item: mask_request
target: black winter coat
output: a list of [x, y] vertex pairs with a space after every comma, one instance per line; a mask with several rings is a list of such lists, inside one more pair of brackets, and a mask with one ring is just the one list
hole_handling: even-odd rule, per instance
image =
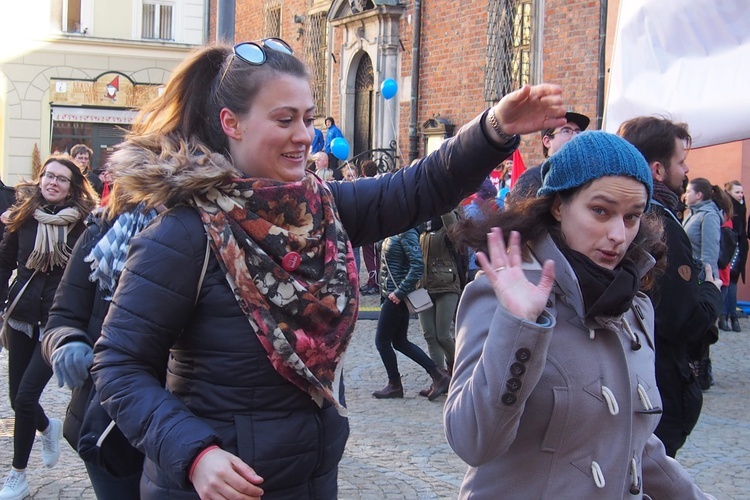
[[[38, 223], [33, 216], [24, 222], [18, 231], [12, 232], [6, 230], [0, 245], [0, 296], [3, 300], [7, 300], [6, 307], [11, 304], [19, 292], [35, 272], [24, 266], [34, 248]], [[13, 319], [37, 326], [42, 327], [46, 324], [57, 287], [62, 277], [65, 268], [58, 266], [44, 273], [38, 272], [26, 289], [10, 315]], [[69, 252], [85, 229], [84, 221], [80, 221], [71, 228], [66, 239]], [[64, 207], [48, 205], [42, 208], [51, 213], [56, 213]], [[9, 288], [8, 283], [14, 269], [17, 269], [16, 277]]]
[[[100, 217], [91, 219], [87, 229], [77, 242], [73, 250], [59, 286], [47, 322], [45, 335], [42, 341], [42, 354], [50, 366], [52, 355], [57, 348], [71, 342], [83, 342], [93, 347], [100, 335], [103, 322], [109, 307], [110, 301], [106, 299], [108, 292], [101, 290], [97, 283], [90, 280], [91, 264], [84, 260], [112, 225]], [[94, 387], [92, 378], [88, 377], [82, 387], [74, 389], [67, 410], [62, 434], [74, 450], [78, 450], [79, 441], [84, 417], [87, 411]], [[122, 470], [139, 470], [142, 466], [143, 456], [135, 450], [119, 449], [118, 457], [121, 462]], [[129, 446], [119, 434], [116, 446]], [[114, 441], [112, 437], [108, 437], [110, 443]]]
[[745, 282], [745, 270], [748, 253], [747, 215], [746, 210], [746, 205], [729, 196], [732, 202], [733, 208], [733, 215], [732, 219], [733, 229], [738, 235], [738, 243], [740, 251], [739, 262], [739, 273], [730, 273], [730, 279], [733, 282], [738, 282], [741, 276], [743, 283]]
[[652, 209], [664, 222], [667, 248], [667, 267], [663, 275], [659, 278], [651, 295], [655, 310], [656, 378], [662, 397], [664, 412], [655, 433], [664, 443], [670, 453], [681, 446], [697, 422], [702, 406], [702, 394], [689, 365], [691, 349], [700, 350], [700, 346], [706, 341], [709, 329], [716, 321], [722, 306], [721, 292], [712, 282], [698, 282], [698, 269], [694, 262], [691, 243], [681, 224], [667, 208], [655, 201]]
[[[96, 347], [92, 374], [103, 405], [132, 443], [146, 455], [141, 492], [143, 498], [197, 499], [197, 495], [188, 478], [189, 468], [199, 452], [213, 443], [238, 456], [263, 477], [264, 499], [336, 499], [338, 466], [348, 435], [348, 421], [327, 403], [320, 409], [310, 397], [274, 371], [265, 351], [240, 308], [215, 257], [211, 256], [201, 290], [197, 289], [206, 249], [206, 236], [199, 215], [191, 208], [182, 206], [164, 213], [132, 241], [128, 258]], [[437, 214], [448, 212], [481, 183], [489, 171], [513, 151], [493, 148], [479, 123], [474, 122], [442, 145], [439, 151], [416, 165], [389, 175], [329, 183], [340, 217], [354, 247], [397, 234]], [[166, 360], [166, 388], [158, 381]]]

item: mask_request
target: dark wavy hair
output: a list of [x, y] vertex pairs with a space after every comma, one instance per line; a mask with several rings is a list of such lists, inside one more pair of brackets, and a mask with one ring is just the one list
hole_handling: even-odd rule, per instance
[[[537, 241], [549, 234], [560, 244], [565, 244], [565, 239], [561, 231], [559, 223], [552, 214], [552, 207], [557, 195], [565, 203], [570, 202], [577, 193], [589, 184], [575, 188], [546, 196], [515, 200], [506, 210], [496, 211], [484, 207], [480, 217], [462, 219], [448, 229], [451, 239], [462, 248], [471, 247], [477, 251], [487, 252], [487, 235], [494, 226], [503, 229], [503, 236], [507, 245], [511, 231], [520, 232], [522, 243]], [[644, 277], [641, 283], [642, 290], [649, 290], [653, 285], [657, 277], [662, 274], [666, 266], [666, 256], [667, 248], [664, 239], [664, 229], [661, 219], [653, 213], [646, 213], [641, 217], [639, 231], [628, 249], [624, 258], [637, 261], [641, 251], [649, 254], [656, 260], [656, 264]]]
[[87, 179], [83, 174], [79, 166], [72, 157], [66, 154], [54, 155], [47, 158], [40, 169], [39, 176], [34, 182], [22, 182], [16, 185], [16, 202], [9, 210], [9, 221], [6, 226], [11, 233], [17, 231], [33, 214], [36, 209], [48, 203], [41, 193], [40, 184], [47, 165], [53, 162], [57, 162], [68, 168], [71, 172], [71, 179], [70, 192], [66, 201], [65, 205], [77, 208], [82, 215], [81, 219], [84, 220], [98, 204], [99, 198]]

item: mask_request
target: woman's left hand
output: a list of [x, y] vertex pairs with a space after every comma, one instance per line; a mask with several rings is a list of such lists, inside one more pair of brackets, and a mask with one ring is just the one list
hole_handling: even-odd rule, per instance
[[503, 240], [502, 231], [498, 228], [494, 228], [487, 236], [490, 259], [482, 252], [477, 252], [477, 259], [489, 282], [493, 288], [500, 305], [512, 315], [535, 322], [544, 310], [554, 283], [554, 262], [549, 260], [544, 263], [540, 282], [536, 286], [528, 281], [521, 267], [522, 263], [520, 244], [520, 233], [513, 231], [510, 236], [508, 253]]
[[562, 97], [562, 89], [559, 85], [547, 84], [541, 84], [533, 86], [526, 85], [520, 89], [506, 95], [489, 111], [494, 113], [504, 132], [510, 135], [515, 134], [525, 134], [535, 132], [547, 128], [553, 128], [563, 126], [567, 122], [565, 117], [566, 111]]
[[402, 301], [396, 296], [395, 292], [390, 292], [388, 296], [388, 299], [395, 304], [398, 304]]

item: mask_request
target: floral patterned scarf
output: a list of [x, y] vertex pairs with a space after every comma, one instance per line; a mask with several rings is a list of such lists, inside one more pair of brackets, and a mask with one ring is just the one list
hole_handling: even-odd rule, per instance
[[[358, 310], [358, 278], [351, 244], [338, 216], [332, 194], [325, 184], [309, 173], [301, 182], [287, 183], [266, 179], [233, 179], [232, 183], [212, 188], [194, 198], [215, 253], [239, 304], [263, 346], [275, 370], [296, 386], [310, 394], [320, 407], [326, 398], [345, 416], [347, 411], [339, 402], [339, 386], [343, 356], [351, 338]], [[284, 264], [284, 257], [295, 251], [301, 257], [295, 270]]]

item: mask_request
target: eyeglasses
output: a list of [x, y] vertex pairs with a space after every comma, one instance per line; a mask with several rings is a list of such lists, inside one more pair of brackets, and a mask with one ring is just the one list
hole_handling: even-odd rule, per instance
[[233, 50], [235, 56], [247, 63], [253, 65], [263, 65], [267, 59], [266, 49], [271, 50], [289, 55], [293, 55], [293, 50], [286, 42], [278, 38], [267, 38], [257, 42], [243, 42], [234, 46]]
[[70, 179], [66, 177], [53, 174], [47, 171], [41, 176], [51, 182], [53, 180], [62, 185], [64, 184], [68, 184], [72, 181]]
[[569, 127], [563, 127], [558, 131], [551, 134], [549, 135], [552, 136], [559, 134], [566, 136], [571, 136], [579, 134], [582, 132], [580, 129], [573, 129]]

